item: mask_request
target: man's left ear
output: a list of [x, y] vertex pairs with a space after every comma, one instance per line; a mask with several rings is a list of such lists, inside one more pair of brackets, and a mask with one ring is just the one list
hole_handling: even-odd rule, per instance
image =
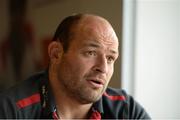
[[56, 63], [60, 62], [61, 61], [61, 57], [62, 57], [64, 51], [63, 50], [62, 44], [60, 42], [54, 41], [50, 43], [48, 47], [48, 54], [51, 62]]

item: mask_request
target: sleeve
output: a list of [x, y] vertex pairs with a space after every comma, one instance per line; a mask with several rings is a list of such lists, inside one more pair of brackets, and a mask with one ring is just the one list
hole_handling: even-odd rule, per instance
[[13, 102], [11, 101], [14, 101], [7, 96], [3, 94], [0, 94], [0, 119], [10, 119], [17, 118], [17, 112], [15, 111], [17, 111]]
[[133, 99], [133, 97], [129, 96], [128, 97], [128, 119], [151, 119], [147, 112], [146, 111], [138, 102]]

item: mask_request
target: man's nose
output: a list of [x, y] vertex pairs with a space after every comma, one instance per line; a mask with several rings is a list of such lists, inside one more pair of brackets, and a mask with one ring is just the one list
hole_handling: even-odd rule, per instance
[[107, 60], [105, 56], [102, 56], [97, 58], [94, 66], [94, 70], [101, 73], [107, 73], [108, 69], [108, 67]]

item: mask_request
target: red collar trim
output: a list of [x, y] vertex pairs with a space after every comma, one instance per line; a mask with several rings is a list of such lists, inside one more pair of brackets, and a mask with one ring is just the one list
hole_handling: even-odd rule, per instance
[[38, 93], [34, 94], [31, 96], [18, 101], [17, 103], [16, 101], [16, 105], [19, 107], [17, 108], [23, 108], [36, 103], [40, 102], [40, 95], [41, 94]]

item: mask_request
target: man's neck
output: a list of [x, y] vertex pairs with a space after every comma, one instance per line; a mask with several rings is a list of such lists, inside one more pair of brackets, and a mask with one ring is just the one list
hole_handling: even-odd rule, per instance
[[57, 106], [56, 104], [57, 108], [57, 111], [60, 118], [65, 119], [87, 119], [89, 116], [89, 112], [91, 108], [91, 104], [81, 105], [76, 104], [74, 103], [70, 103], [69, 101], [69, 104], [67, 99], [65, 100], [66, 102], [61, 101], [63, 100], [57, 100]]

